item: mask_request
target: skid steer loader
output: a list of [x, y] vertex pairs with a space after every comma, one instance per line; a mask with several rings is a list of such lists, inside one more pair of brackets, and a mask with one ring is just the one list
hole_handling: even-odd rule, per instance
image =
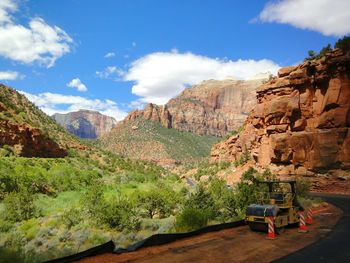
[[256, 182], [260, 184], [266, 184], [268, 188], [268, 192], [260, 193], [259, 204], [253, 204], [249, 205], [246, 211], [246, 221], [252, 231], [263, 231], [267, 232], [268, 228], [268, 217], [274, 217], [275, 232], [279, 233], [283, 231], [285, 226], [289, 225], [298, 224], [299, 220], [299, 216], [298, 212], [304, 210], [297, 200], [296, 185], [296, 180], [291, 180], [289, 181], [270, 181]]

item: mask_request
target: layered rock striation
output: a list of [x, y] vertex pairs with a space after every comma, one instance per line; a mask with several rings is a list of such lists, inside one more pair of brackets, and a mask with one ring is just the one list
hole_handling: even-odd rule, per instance
[[227, 79], [225, 80], [208, 80], [185, 90], [177, 97], [171, 100], [163, 106], [159, 106], [152, 104], [147, 105], [144, 110], [136, 110], [130, 113], [125, 119], [125, 121], [133, 121], [141, 117], [145, 119], [160, 122], [164, 127], [178, 129], [176, 130], [191, 132], [200, 135], [225, 136], [230, 132], [235, 130], [243, 124], [248, 114], [256, 104], [255, 91], [266, 79], [249, 80], [249, 81]]
[[12, 123], [9, 121], [0, 121], [0, 146], [8, 145], [14, 147], [16, 151], [16, 154], [25, 157], [46, 157], [57, 158], [64, 157], [68, 154], [66, 150], [61, 148], [56, 142], [43, 134], [41, 130], [28, 126], [30, 125]]
[[259, 166], [273, 168], [284, 173], [305, 174], [309, 171], [317, 171], [341, 168], [350, 169], [350, 56], [337, 49], [329, 53], [320, 60], [308, 61], [296, 66], [279, 69], [278, 76], [272, 79], [257, 90], [257, 104], [245, 122], [243, 131], [239, 134], [231, 137], [227, 140], [213, 146], [211, 153], [212, 161], [230, 161], [239, 159], [243, 152], [248, 151]]
[[69, 132], [81, 138], [89, 138], [94, 139], [100, 137], [106, 133], [112, 130], [116, 123], [116, 120], [113, 118], [102, 114], [96, 111], [84, 110], [80, 110], [76, 112], [72, 112], [65, 114], [61, 114], [57, 113], [52, 116], [53, 119], [62, 126]]

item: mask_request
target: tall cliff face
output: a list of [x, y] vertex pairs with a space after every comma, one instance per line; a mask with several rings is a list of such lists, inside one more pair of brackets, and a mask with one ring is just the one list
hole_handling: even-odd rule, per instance
[[249, 113], [256, 103], [255, 92], [258, 86], [262, 84], [265, 79], [247, 81], [233, 80], [221, 80], [223, 81], [211, 80], [205, 81], [184, 91], [177, 98], [171, 99], [165, 106], [158, 106], [150, 103], [144, 110], [138, 110], [134, 111], [127, 116], [125, 121], [133, 121], [140, 117], [149, 120], [160, 122], [165, 128], [173, 128], [182, 131], [186, 131], [201, 135], [223, 136], [236, 129], [241, 126]]
[[338, 49], [329, 53], [320, 60], [305, 62], [298, 66], [280, 69], [278, 76], [260, 87], [257, 91], [257, 104], [245, 122], [244, 129], [239, 135], [233, 136], [221, 143], [214, 145], [211, 154], [213, 161], [236, 160], [246, 150], [250, 152], [255, 162], [260, 166], [272, 168], [283, 173], [290, 173], [305, 174], [309, 171], [319, 171], [328, 169], [339, 168], [350, 169], [350, 57]]
[[107, 116], [95, 111], [84, 110], [80, 110], [76, 112], [72, 112], [65, 114], [61, 114], [57, 113], [52, 116], [53, 119], [62, 126], [69, 132], [81, 138], [92, 138], [92, 139], [100, 137], [106, 133], [112, 130], [116, 123], [116, 121], [114, 118]]

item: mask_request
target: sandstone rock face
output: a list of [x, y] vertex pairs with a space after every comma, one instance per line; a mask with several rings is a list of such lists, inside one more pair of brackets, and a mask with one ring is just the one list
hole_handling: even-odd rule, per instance
[[245, 150], [249, 151], [257, 165], [264, 167], [278, 167], [279, 171], [286, 173], [304, 174], [308, 171], [316, 171], [341, 168], [349, 169], [350, 165], [350, 56], [337, 49], [329, 53], [321, 60], [305, 62], [298, 66], [280, 69], [278, 76], [260, 87], [257, 91], [257, 104], [245, 122], [244, 129], [239, 135], [231, 137], [226, 141], [213, 146], [211, 156], [213, 161], [229, 161], [238, 159]]
[[58, 144], [46, 136], [38, 129], [33, 128], [27, 125], [22, 124], [22, 125], [15, 124], [8, 121], [0, 121], [0, 146], [6, 145], [13, 146], [17, 149], [18, 155], [26, 157], [45, 157], [56, 158], [65, 157], [67, 154], [66, 150], [60, 148]]
[[135, 121], [138, 117], [159, 122], [166, 128], [173, 128], [182, 131], [186, 131], [201, 135], [223, 136], [236, 129], [241, 126], [249, 113], [256, 103], [255, 92], [258, 86], [262, 84], [265, 79], [252, 80], [248, 81], [226, 79], [221, 81], [213, 80], [204, 81], [201, 83], [185, 90], [177, 98], [171, 99], [165, 106], [159, 106], [152, 104], [147, 105], [144, 110], [136, 110], [130, 113], [125, 119], [125, 121]]
[[107, 116], [95, 111], [84, 110], [80, 110], [76, 112], [72, 112], [65, 114], [61, 114], [57, 113], [52, 116], [53, 119], [62, 126], [69, 132], [81, 138], [90, 138], [92, 139], [100, 137], [104, 134], [112, 130], [116, 123], [116, 121], [114, 118]]

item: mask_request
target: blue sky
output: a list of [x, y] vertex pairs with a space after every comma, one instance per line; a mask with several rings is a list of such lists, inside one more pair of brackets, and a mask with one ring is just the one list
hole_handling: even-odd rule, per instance
[[63, 112], [85, 108], [95, 109], [120, 119], [133, 108], [139, 107], [148, 102], [161, 104], [180, 93], [186, 87], [209, 78], [221, 79], [228, 77], [243, 79], [250, 79], [256, 74], [269, 71], [276, 74], [278, 67], [295, 64], [303, 60], [309, 49], [317, 50], [350, 32], [350, 0], [299, 0], [267, 1], [257, 0], [243, 1], [221, 0], [172, 0], [106, 0], [102, 1], [92, 0], [0, 0], [0, 81], [21, 91], [46, 112], [51, 114], [56, 111]]

